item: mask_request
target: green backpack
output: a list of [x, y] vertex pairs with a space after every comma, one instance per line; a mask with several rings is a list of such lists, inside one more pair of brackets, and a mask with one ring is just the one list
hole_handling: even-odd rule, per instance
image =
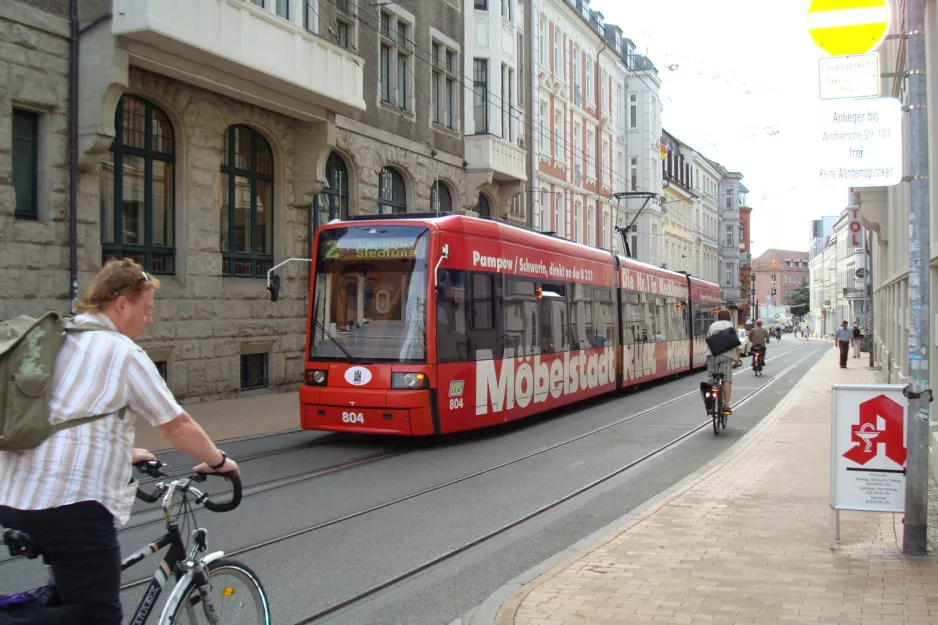
[[48, 312], [40, 318], [22, 316], [0, 323], [0, 417], [0, 451], [21, 451], [35, 448], [52, 435], [60, 431], [97, 420], [108, 415], [99, 415], [69, 420], [55, 425], [49, 423], [49, 403], [55, 364], [67, 331], [110, 331], [98, 324], [76, 324], [66, 327], [73, 319], [69, 316], [62, 316], [54, 312]]

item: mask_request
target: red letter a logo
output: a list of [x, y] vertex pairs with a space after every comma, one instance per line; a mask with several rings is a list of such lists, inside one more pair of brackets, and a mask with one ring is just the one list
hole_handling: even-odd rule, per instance
[[[883, 444], [885, 448], [885, 455], [899, 465], [904, 466], [907, 455], [907, 450], [904, 444], [904, 415], [902, 406], [884, 395], [880, 395], [859, 405], [859, 424], [852, 426], [851, 440], [857, 444], [842, 456], [862, 466], [877, 456], [878, 444]], [[883, 430], [877, 430], [877, 416], [886, 422]]]

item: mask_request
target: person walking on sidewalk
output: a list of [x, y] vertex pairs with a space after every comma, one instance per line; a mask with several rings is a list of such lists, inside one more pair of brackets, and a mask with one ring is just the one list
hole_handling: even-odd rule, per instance
[[848, 327], [848, 322], [843, 320], [841, 327], [836, 331], [834, 339], [840, 350], [840, 368], [847, 368], [847, 361], [849, 354], [850, 341], [851, 341], [853, 333]]
[[852, 329], [852, 333], [853, 355], [854, 358], [861, 358], [861, 353], [862, 333], [857, 323], [855, 322]]
[[129, 519], [135, 491], [129, 484], [134, 463], [156, 459], [149, 451], [133, 448], [137, 418], [153, 424], [179, 450], [201, 462], [194, 470], [200, 472], [240, 473], [237, 463], [216, 447], [200, 426], [180, 407], [153, 362], [135, 341], [152, 321], [152, 309], [159, 282], [130, 259], [109, 261], [96, 275], [79, 305], [75, 323], [100, 325], [100, 331], [67, 332], [54, 366], [49, 406], [49, 421], [55, 424], [92, 415], [108, 416], [52, 434], [37, 447], [21, 451], [0, 451], [0, 525], [25, 532], [47, 556], [62, 604], [82, 607], [81, 625], [121, 625], [123, 619], [120, 595], [121, 561], [115, 518], [122, 526]]

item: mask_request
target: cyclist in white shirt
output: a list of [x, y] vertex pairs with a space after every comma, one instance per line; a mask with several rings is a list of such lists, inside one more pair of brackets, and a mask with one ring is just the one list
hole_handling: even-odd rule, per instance
[[194, 470], [201, 472], [240, 472], [237, 464], [216, 447], [203, 430], [179, 405], [148, 355], [134, 342], [152, 321], [153, 302], [159, 282], [130, 259], [108, 262], [97, 274], [79, 305], [78, 323], [98, 323], [103, 331], [68, 333], [55, 364], [49, 409], [51, 424], [102, 413], [110, 416], [53, 434], [36, 448], [23, 451], [0, 451], [0, 525], [26, 532], [49, 559], [56, 587], [63, 604], [82, 606], [82, 625], [118, 625], [122, 624], [120, 553], [114, 519], [123, 524], [129, 519], [135, 488], [129, 485], [133, 462], [156, 459], [147, 450], [133, 449], [135, 420], [142, 418], [158, 428], [175, 447], [201, 462]]
[[[732, 386], [732, 376], [734, 367], [740, 365], [739, 356], [739, 348], [737, 347], [717, 355], [708, 355], [707, 360], [708, 372], [712, 379], [716, 374], [723, 374], [722, 386], [724, 401], [724, 410], [727, 415], [732, 415], [730, 405]], [[718, 313], [716, 321], [708, 328], [707, 337], [729, 328], [734, 328], [731, 318], [731, 311], [722, 308]]]

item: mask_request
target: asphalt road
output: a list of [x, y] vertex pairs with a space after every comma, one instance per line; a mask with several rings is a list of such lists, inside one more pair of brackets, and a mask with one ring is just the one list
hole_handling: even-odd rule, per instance
[[[366, 438], [303, 431], [227, 444], [225, 450], [241, 462], [247, 496], [238, 510], [225, 516], [199, 511], [198, 523], [209, 529], [210, 550], [246, 551], [236, 556], [260, 574], [272, 603], [274, 623], [291, 625], [529, 514], [681, 436], [707, 418], [697, 390], [702, 373], [585, 403], [519, 424], [437, 440]], [[445, 625], [462, 616], [506, 582], [622, 516], [711, 461], [759, 422], [829, 348], [829, 344], [786, 337], [770, 344], [765, 377], [753, 377], [744, 358], [744, 368], [735, 373], [734, 402], [765, 385], [764, 389], [733, 413], [726, 431], [715, 437], [709, 426], [673, 447], [568, 502], [315, 623]], [[160, 536], [162, 517], [155, 505], [139, 504], [119, 536], [125, 555]], [[45, 572], [37, 562], [8, 561], [0, 553], [0, 594], [43, 582]], [[126, 583], [148, 578], [159, 561], [153, 556], [125, 573]], [[583, 435], [691, 392], [690, 396], [592, 435]], [[142, 594], [142, 586], [124, 592], [125, 610], [130, 614]], [[160, 458], [184, 471], [193, 465], [175, 453]], [[580, 435], [578, 440], [544, 450]], [[209, 483], [223, 492], [222, 482]]]

